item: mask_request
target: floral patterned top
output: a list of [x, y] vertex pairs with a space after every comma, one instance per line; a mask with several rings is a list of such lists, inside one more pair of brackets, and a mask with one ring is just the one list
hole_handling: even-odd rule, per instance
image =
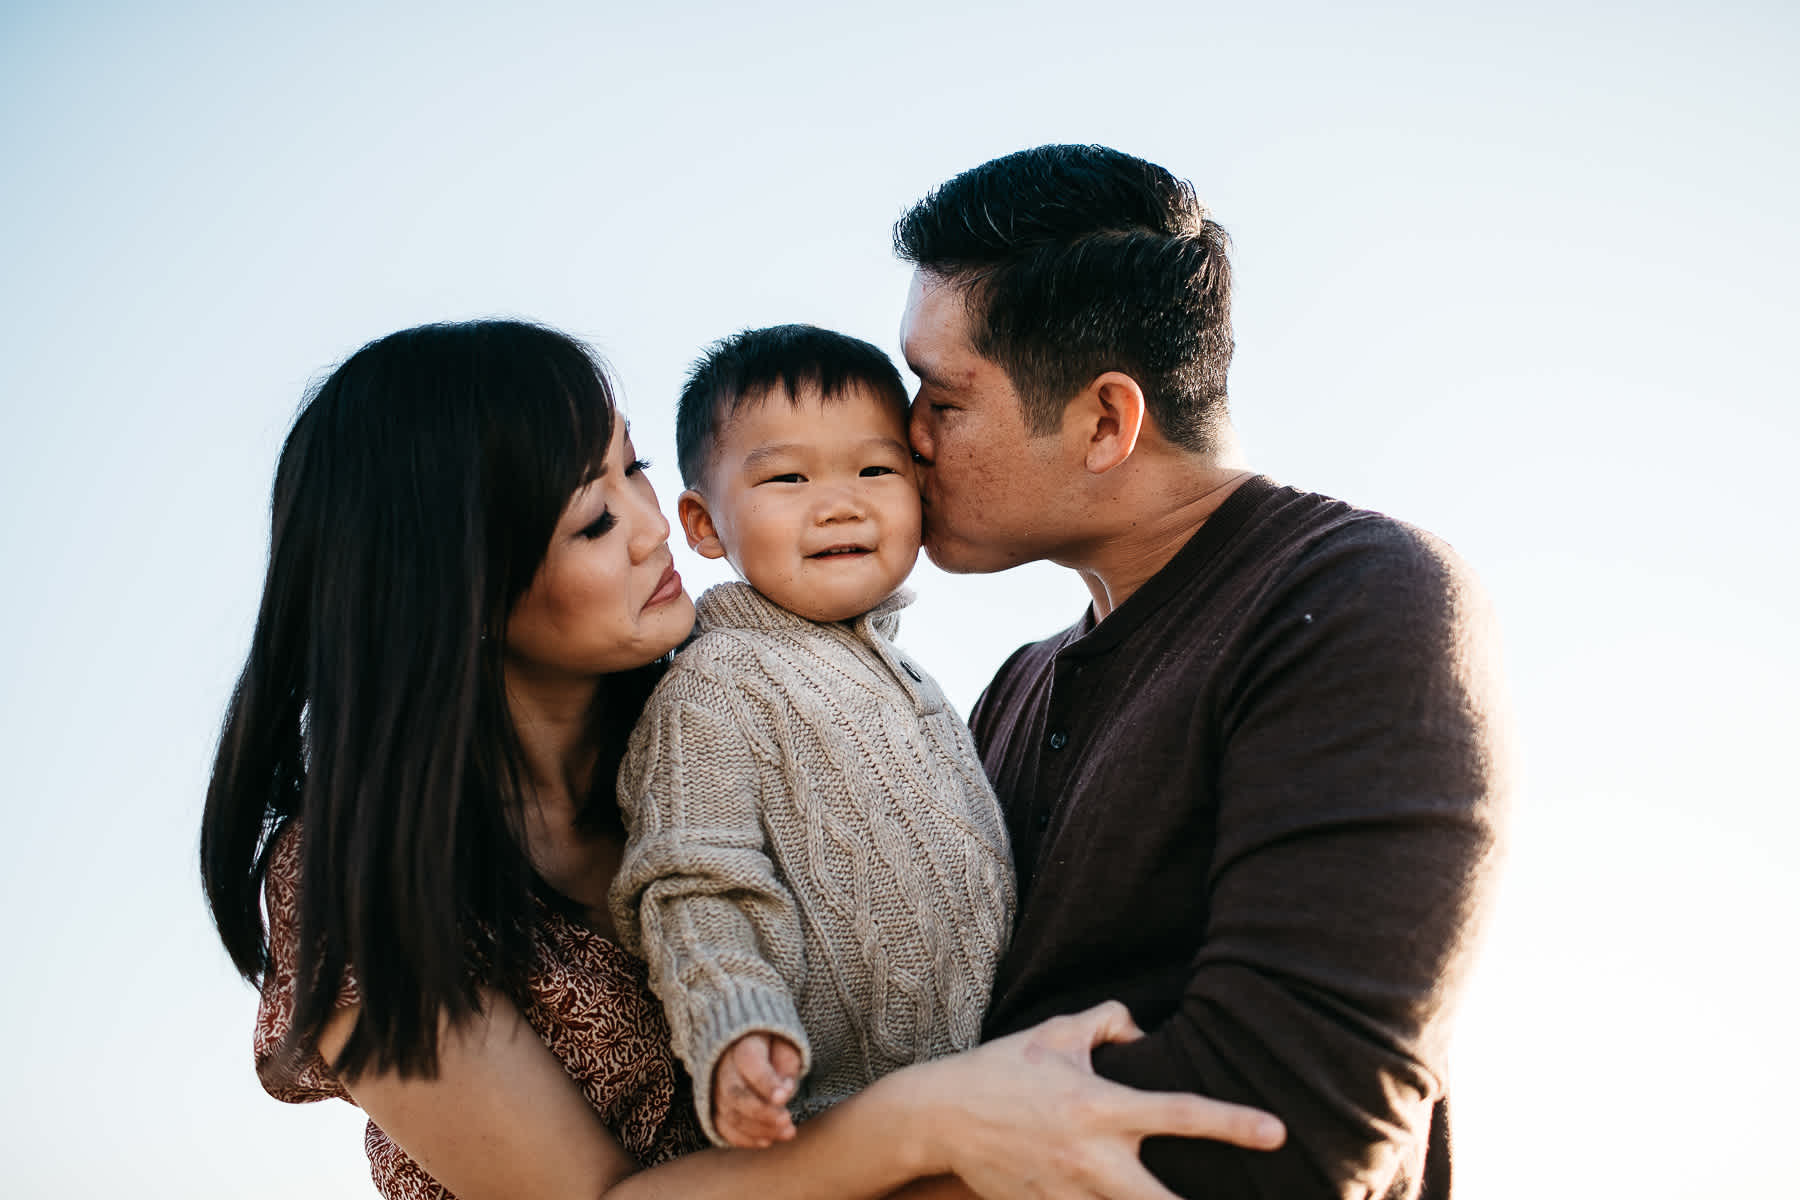
[[[702, 1147], [689, 1082], [670, 1051], [670, 1034], [660, 1005], [648, 988], [645, 965], [609, 939], [546, 909], [539, 930], [540, 964], [530, 977], [530, 1002], [523, 1013], [627, 1152], [647, 1166]], [[262, 1086], [279, 1101], [300, 1103], [332, 1098], [351, 1099], [315, 1050], [295, 1065], [276, 1053], [293, 1020], [300, 840], [292, 827], [280, 834], [265, 886], [271, 940], [271, 967], [263, 986], [254, 1035], [254, 1057]], [[364, 1136], [374, 1184], [384, 1200], [454, 1200], [450, 1193], [419, 1167], [371, 1121]], [[356, 980], [346, 977], [338, 1004], [357, 1003]]]

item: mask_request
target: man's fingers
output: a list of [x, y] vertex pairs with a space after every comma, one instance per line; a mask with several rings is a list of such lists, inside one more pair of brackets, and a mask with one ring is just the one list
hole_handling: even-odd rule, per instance
[[1140, 1092], [1125, 1088], [1128, 1127], [1147, 1136], [1162, 1134], [1208, 1139], [1257, 1150], [1273, 1150], [1285, 1141], [1285, 1127], [1275, 1116], [1254, 1108], [1183, 1093]]
[[1179, 1196], [1170, 1190], [1145, 1168], [1134, 1150], [1132, 1152], [1108, 1157], [1103, 1164], [1107, 1169], [1098, 1177], [1106, 1182], [1092, 1185], [1094, 1200], [1182, 1200]]
[[1114, 1000], [1104, 1002], [1076, 1015], [1077, 1019], [1088, 1023], [1090, 1046], [1106, 1042], [1123, 1042], [1135, 1040], [1144, 1036], [1144, 1031], [1138, 1027], [1129, 1010], [1123, 1003]]
[[1076, 1058], [1085, 1066], [1089, 1052], [1095, 1046], [1103, 1043], [1132, 1041], [1143, 1036], [1143, 1032], [1136, 1024], [1127, 1008], [1120, 1002], [1110, 1000], [1077, 1013], [1050, 1019], [1028, 1032], [1029, 1044]]

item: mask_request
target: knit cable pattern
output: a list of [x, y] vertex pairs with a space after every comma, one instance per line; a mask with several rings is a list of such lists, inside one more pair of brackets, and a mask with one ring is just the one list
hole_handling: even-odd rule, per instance
[[748, 1032], [775, 1032], [801, 1046], [806, 1074], [792, 1108], [804, 1120], [897, 1068], [975, 1045], [995, 968], [1009, 935], [1016, 899], [1004, 822], [968, 731], [934, 682], [893, 645], [905, 592], [849, 623], [814, 623], [780, 608], [743, 583], [709, 589], [698, 606], [702, 634], [680, 654], [648, 704], [621, 769], [619, 795], [631, 838], [611, 896], [621, 940], [648, 960], [652, 987], [665, 1005], [676, 1051], [694, 1079], [698, 1114], [710, 1138], [712, 1073], [725, 1047]]

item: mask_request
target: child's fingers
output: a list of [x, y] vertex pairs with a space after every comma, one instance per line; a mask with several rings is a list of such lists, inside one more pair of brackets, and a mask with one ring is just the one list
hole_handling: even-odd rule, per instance
[[758, 1102], [754, 1105], [740, 1108], [733, 1105], [728, 1114], [722, 1112], [715, 1124], [729, 1143], [735, 1146], [761, 1147], [794, 1137], [794, 1128], [791, 1118], [784, 1108]]
[[772, 1039], [769, 1035], [757, 1033], [743, 1036], [728, 1050], [727, 1055], [747, 1088], [757, 1099], [771, 1105], [781, 1105], [791, 1098], [797, 1084], [797, 1059], [793, 1071], [779, 1072], [771, 1060], [771, 1041], [787, 1045], [785, 1039]]
[[[792, 1053], [792, 1071], [785, 1078], [771, 1062], [771, 1038], [764, 1034], [748, 1034], [734, 1042], [721, 1057], [715, 1069], [713, 1095], [713, 1122], [721, 1137], [730, 1145], [741, 1147], [763, 1147], [795, 1136], [793, 1122], [784, 1105], [797, 1084], [798, 1052]], [[793, 1050], [790, 1042], [775, 1037], [774, 1044]]]
[[781, 1103], [791, 1099], [797, 1087], [801, 1071], [802, 1059], [800, 1049], [786, 1038], [771, 1034], [769, 1041], [769, 1059], [772, 1071], [782, 1080], [785, 1091], [778, 1091], [772, 1098]]
[[731, 1145], [743, 1147], [759, 1147], [792, 1137], [794, 1132], [791, 1118], [785, 1108], [756, 1097], [733, 1071], [729, 1071], [731, 1081], [715, 1102], [715, 1126]]
[[757, 1147], [767, 1144], [768, 1132], [758, 1118], [767, 1105], [751, 1092], [732, 1056], [728, 1053], [720, 1062], [715, 1074], [713, 1097], [713, 1122], [720, 1135], [728, 1144], [738, 1147]]

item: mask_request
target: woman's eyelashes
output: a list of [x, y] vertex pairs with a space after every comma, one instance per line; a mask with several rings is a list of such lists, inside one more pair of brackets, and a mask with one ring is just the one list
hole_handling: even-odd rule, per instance
[[578, 536], [591, 540], [602, 536], [614, 527], [616, 520], [609, 510], [603, 510], [599, 516], [578, 531]]
[[[611, 514], [610, 509], [604, 509], [595, 519], [577, 531], [577, 536], [592, 540], [601, 536], [610, 531], [616, 525], [616, 518]], [[625, 467], [624, 474], [628, 476], [640, 475], [652, 465], [648, 459], [635, 458]]]

